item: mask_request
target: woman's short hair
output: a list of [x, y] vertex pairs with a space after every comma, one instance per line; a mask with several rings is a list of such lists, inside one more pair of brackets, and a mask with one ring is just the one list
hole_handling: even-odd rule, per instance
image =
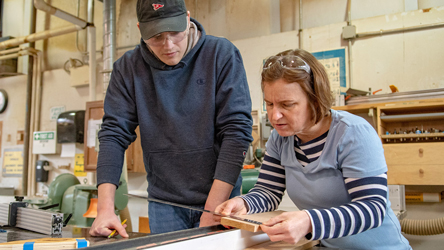
[[309, 105], [312, 111], [312, 121], [316, 124], [324, 117], [329, 114], [333, 102], [333, 98], [330, 87], [328, 76], [324, 67], [311, 53], [301, 49], [297, 49], [295, 50], [287, 50], [279, 53], [275, 56], [287, 56], [294, 55], [305, 61], [309, 66], [312, 72], [308, 73], [303, 69], [299, 68], [294, 69], [285, 67], [278, 63], [271, 64], [267, 69], [263, 69], [261, 75], [261, 86], [263, 92], [265, 82], [274, 82], [277, 80], [282, 79], [289, 83], [298, 83], [308, 97]]

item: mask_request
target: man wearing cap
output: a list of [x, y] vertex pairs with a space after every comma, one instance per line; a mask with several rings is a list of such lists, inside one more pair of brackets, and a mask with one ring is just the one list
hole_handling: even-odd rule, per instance
[[[89, 233], [95, 236], [108, 236], [114, 228], [124, 237], [128, 236], [125, 230], [114, 213], [114, 197], [119, 181], [125, 150], [136, 138], [135, 129], [139, 125], [141, 142], [148, 184], [148, 196], [154, 198], [213, 211], [219, 204], [231, 197], [239, 195], [241, 182], [240, 172], [248, 145], [252, 140], [251, 134], [252, 124], [250, 95], [241, 55], [235, 46], [226, 39], [207, 35], [201, 24], [191, 18], [183, 0], [166, 0], [162, 1], [138, 0], [137, 5], [138, 26], [142, 36], [140, 44], [134, 50], [126, 52], [115, 64], [105, 98], [103, 122], [99, 134], [100, 148], [97, 167], [98, 197], [98, 215]], [[201, 226], [217, 225], [210, 214], [149, 201], [148, 212], [151, 233], [161, 233]]]

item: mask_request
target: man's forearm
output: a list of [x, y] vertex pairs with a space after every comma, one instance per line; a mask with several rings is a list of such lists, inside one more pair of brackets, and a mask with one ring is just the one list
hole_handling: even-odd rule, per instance
[[217, 206], [222, 203], [228, 199], [232, 191], [233, 187], [232, 185], [222, 181], [215, 179], [213, 183], [212, 187], [210, 191], [205, 205], [205, 209], [212, 211], [214, 211]]
[[108, 183], [104, 183], [98, 186], [98, 208], [97, 206], [98, 213], [108, 211], [114, 211], [114, 202], [115, 197], [116, 187], [114, 184]]

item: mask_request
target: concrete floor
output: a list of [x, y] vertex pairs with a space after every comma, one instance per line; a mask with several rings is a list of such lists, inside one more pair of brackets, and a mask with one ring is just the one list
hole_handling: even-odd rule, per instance
[[[444, 217], [444, 205], [441, 201], [440, 203], [406, 203], [407, 210], [407, 214], [406, 219], [417, 220], [425, 220], [438, 219]], [[444, 249], [444, 234], [427, 236], [423, 236], [404, 234], [405, 237], [409, 240], [410, 244], [414, 250], [425, 250]]]
[[414, 250], [438, 250], [444, 249], [444, 235], [424, 236], [408, 235], [404, 234], [404, 236], [408, 239], [411, 246]]

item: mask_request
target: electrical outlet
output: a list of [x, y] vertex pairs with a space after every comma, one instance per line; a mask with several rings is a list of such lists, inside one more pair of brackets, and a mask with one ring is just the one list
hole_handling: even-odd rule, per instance
[[405, 196], [405, 186], [403, 185], [388, 185], [389, 193], [389, 199], [391, 203], [391, 207], [392, 209], [395, 213], [400, 212], [406, 211]]
[[24, 130], [18, 130], [16, 136], [17, 141], [17, 145], [24, 144]]

